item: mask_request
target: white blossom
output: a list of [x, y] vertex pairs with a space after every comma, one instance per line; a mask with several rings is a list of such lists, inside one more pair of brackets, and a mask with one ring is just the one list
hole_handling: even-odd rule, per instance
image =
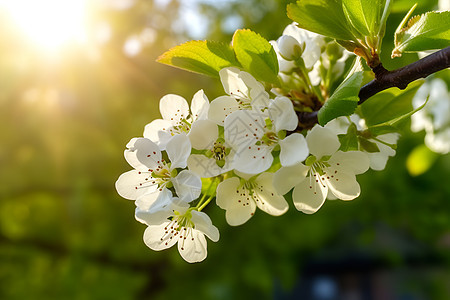
[[419, 88], [412, 101], [413, 107], [416, 109], [425, 103], [426, 99], [429, 99], [427, 104], [420, 110], [411, 116], [411, 130], [417, 132], [422, 130], [426, 130], [425, 145], [431, 150], [438, 153], [445, 154], [450, 152], [450, 93], [445, 82], [442, 79], [436, 78], [426, 82]]
[[[191, 151], [191, 147], [190, 142], [186, 135], [178, 135], [169, 141], [167, 145], [166, 151], [170, 161], [168, 162], [163, 159], [161, 151], [155, 143], [148, 139], [144, 138], [134, 138], [129, 142], [125, 151], [125, 157], [127, 161], [134, 169], [123, 174], [119, 178], [116, 183], [116, 188], [119, 194], [126, 199], [135, 200], [149, 193], [158, 193], [167, 188], [174, 187], [177, 194], [182, 200], [189, 202], [195, 199], [200, 195], [201, 189], [201, 179], [191, 171], [183, 170], [178, 174], [176, 168], [185, 168], [187, 164], [187, 159]], [[156, 199], [159, 194], [155, 194], [152, 198]]]
[[151, 249], [157, 251], [163, 250], [169, 248], [178, 242], [178, 250], [182, 258], [189, 263], [193, 263], [203, 261], [207, 255], [207, 244], [205, 235], [216, 243], [219, 239], [219, 231], [212, 223], [208, 215], [190, 208], [186, 202], [180, 201], [176, 198], [173, 198], [169, 201], [162, 201], [163, 204], [169, 203], [169, 205], [159, 206], [157, 202], [153, 204], [148, 211], [137, 211], [136, 218], [147, 225], [143, 238], [146, 245]]
[[219, 129], [217, 124], [208, 120], [197, 120], [192, 126], [190, 133], [190, 138], [193, 148], [197, 150], [203, 150], [203, 153], [195, 154], [191, 154], [187, 161], [188, 169], [203, 178], [213, 177], [226, 172], [232, 169], [232, 163], [234, 156], [234, 150], [226, 143], [224, 139], [219, 137]]
[[[397, 142], [399, 137], [399, 133], [388, 133], [377, 136], [374, 138], [368, 138], [369, 141], [377, 145], [379, 152], [365, 152], [369, 158], [370, 162], [370, 168], [378, 171], [383, 170], [386, 166], [389, 157], [395, 156], [396, 152], [393, 147]], [[358, 115], [354, 114], [350, 116], [350, 120], [346, 117], [339, 117], [331, 121], [325, 125], [326, 128], [331, 130], [337, 135], [346, 133], [348, 128], [352, 123], [356, 125], [358, 131], [363, 131], [367, 129], [367, 126], [364, 119], [360, 118]], [[359, 149], [360, 151], [364, 151], [363, 149]]]
[[221, 69], [219, 75], [225, 91], [229, 96], [221, 96], [215, 99], [211, 102], [208, 114], [208, 118], [219, 125], [223, 126], [225, 118], [233, 112], [238, 110], [249, 109], [265, 109], [269, 104], [269, 95], [265, 90], [263, 85], [254, 78], [253, 76], [246, 72], [233, 67]]
[[243, 110], [244, 111], [236, 111], [226, 118], [224, 130], [225, 140], [235, 149], [236, 153], [233, 164], [235, 169], [241, 172], [249, 174], [257, 174], [266, 170], [272, 165], [273, 159], [272, 151], [278, 147], [280, 150], [280, 163], [284, 166], [288, 166], [302, 161], [308, 156], [308, 150], [305, 139], [300, 133], [293, 133], [285, 138], [286, 130], [294, 130], [297, 126], [298, 119], [293, 108], [292, 102], [286, 97], [277, 97], [264, 112]]
[[301, 163], [288, 167], [282, 167], [274, 174], [274, 186], [279, 193], [283, 195], [287, 193], [290, 189], [294, 188], [292, 197], [295, 207], [302, 212], [309, 214], [316, 212], [323, 204], [329, 191], [337, 198], [343, 200], [351, 200], [359, 196], [360, 192], [360, 187], [354, 175], [364, 173], [369, 168], [369, 161], [365, 153], [358, 151], [352, 151], [346, 152], [338, 151], [340, 144], [337, 137], [333, 132], [326, 128], [316, 125], [307, 135], [306, 139], [311, 154], [306, 161], [305, 165]]
[[275, 190], [272, 184], [273, 178], [273, 173], [265, 172], [257, 176], [239, 173], [239, 177], [232, 177], [225, 180], [218, 185], [216, 201], [218, 206], [226, 210], [226, 219], [229, 225], [235, 226], [243, 224], [255, 214], [256, 207], [271, 215], [278, 216], [284, 214], [288, 209], [288, 204], [282, 195], [278, 194]]
[[187, 134], [189, 133], [192, 123], [196, 120], [206, 119], [208, 112], [210, 103], [203, 90], [199, 90], [193, 97], [190, 110], [187, 102], [183, 97], [172, 94], [165, 95], [160, 101], [159, 107], [162, 117], [163, 118], [154, 120], [145, 126], [144, 137], [149, 139], [156, 143], [160, 148], [161, 150], [165, 150], [167, 144], [174, 135], [182, 133]]

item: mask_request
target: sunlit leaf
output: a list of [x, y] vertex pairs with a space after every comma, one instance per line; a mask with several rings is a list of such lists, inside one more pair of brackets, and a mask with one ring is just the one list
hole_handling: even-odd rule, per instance
[[445, 11], [443, 12], [428, 12], [419, 16], [412, 17], [404, 28], [398, 29], [395, 35], [395, 47], [392, 52], [392, 57], [400, 56], [405, 52], [414, 52], [438, 49], [444, 48], [450, 45], [450, 11]]
[[362, 83], [363, 73], [360, 59], [358, 59], [346, 78], [325, 103], [318, 113], [318, 118], [319, 124], [323, 126], [330, 121], [340, 116], [349, 116], [355, 111], [359, 99], [358, 95]]
[[223, 68], [233, 66], [240, 66], [231, 47], [223, 43], [211, 41], [191, 41], [177, 46], [162, 54], [157, 60], [158, 62], [176, 67], [182, 69], [214, 77], [219, 77], [218, 72]]
[[278, 83], [278, 62], [276, 54], [272, 46], [268, 41], [258, 34], [248, 29], [237, 30], [234, 34], [232, 43], [237, 59], [244, 69], [246, 71], [252, 74], [256, 79], [271, 83]]
[[353, 123], [352, 122], [348, 129], [346, 134], [342, 134], [338, 135], [339, 141], [341, 145], [339, 149], [340, 150], [345, 152], [348, 151], [357, 151], [359, 147], [357, 133], [357, 128], [355, 124]]
[[287, 13], [289, 18], [298, 23], [301, 28], [340, 40], [355, 40], [354, 34], [352, 32], [353, 29], [346, 19], [342, 6], [342, 0], [302, 0], [289, 4], [287, 7]]

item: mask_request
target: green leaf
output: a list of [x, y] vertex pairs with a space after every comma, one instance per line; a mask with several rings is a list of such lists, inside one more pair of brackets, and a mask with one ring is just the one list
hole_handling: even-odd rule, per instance
[[344, 12], [348, 19], [351, 24], [364, 36], [376, 36], [380, 30], [381, 24], [380, 24], [383, 13], [384, 8], [386, 4], [386, 0], [342, 0], [343, 8]]
[[406, 162], [406, 166], [409, 173], [413, 176], [417, 176], [422, 174], [426, 172], [433, 164], [439, 156], [438, 154], [431, 151], [423, 144], [418, 146], [409, 154]]
[[319, 124], [323, 126], [330, 121], [340, 116], [349, 116], [355, 111], [359, 99], [358, 95], [362, 83], [363, 75], [361, 59], [358, 59], [349, 74], [320, 109], [318, 113], [318, 118]]
[[416, 81], [412, 83], [403, 91], [396, 88], [391, 88], [385, 91], [383, 91], [373, 96], [362, 104], [360, 107], [362, 115], [366, 121], [367, 126], [372, 126], [390, 121], [406, 114], [412, 110], [412, 106], [411, 101], [417, 90], [424, 81]]
[[176, 67], [182, 69], [214, 77], [219, 77], [218, 71], [226, 67], [235, 66], [239, 67], [240, 66], [231, 47], [223, 43], [210, 41], [191, 41], [177, 46], [169, 50], [160, 56], [157, 60], [158, 62]]
[[248, 29], [244, 29], [242, 30], [238, 30], [234, 33], [232, 42], [234, 51], [239, 62], [246, 71], [253, 75], [256, 79], [271, 83], [278, 83], [278, 62], [276, 54], [272, 46], [268, 41], [258, 34]]
[[342, 0], [302, 0], [287, 5], [287, 13], [289, 18], [298, 23], [298, 26], [307, 30], [314, 32], [340, 40], [355, 40], [352, 27], [348, 22], [343, 10], [342, 4]]
[[428, 101], [428, 97], [424, 104], [419, 107], [404, 114], [398, 117], [388, 121], [368, 128], [369, 131], [375, 136], [387, 133], [399, 131], [404, 123], [408, 120], [411, 115], [423, 108]]
[[380, 150], [377, 144], [366, 139], [362, 137], [359, 137], [359, 143], [361, 147], [365, 152], [372, 153], [380, 152]]
[[406, 52], [414, 52], [446, 48], [450, 43], [450, 11], [445, 11], [443, 12], [428, 12], [419, 16], [412, 17], [405, 28], [397, 29], [395, 36], [395, 47], [392, 52], [392, 57], [400, 56]]
[[353, 123], [352, 122], [348, 129], [346, 134], [340, 134], [338, 135], [339, 141], [341, 144], [339, 150], [346, 152], [347, 151], [356, 151], [359, 149], [357, 133], [357, 128], [355, 124]]

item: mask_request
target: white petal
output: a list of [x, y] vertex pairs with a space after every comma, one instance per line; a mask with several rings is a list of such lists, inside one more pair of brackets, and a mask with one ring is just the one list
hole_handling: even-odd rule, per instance
[[370, 161], [370, 168], [377, 171], [380, 171], [384, 169], [387, 163], [389, 156], [382, 152], [377, 152], [375, 153], [367, 153], [367, 155]]
[[279, 141], [280, 149], [281, 147], [280, 156], [280, 162], [282, 166], [291, 166], [300, 162], [304, 161], [307, 157], [309, 153], [308, 147], [304, 136], [298, 133], [294, 133]]
[[187, 170], [183, 170], [174, 178], [172, 180], [177, 195], [182, 201], [189, 202], [198, 198], [201, 192], [202, 183], [199, 176], [192, 172]]
[[145, 126], [143, 137], [149, 139], [154, 142], [159, 146], [161, 150], [165, 150], [166, 145], [172, 137], [171, 131], [173, 126], [171, 122], [161, 119], [156, 119], [150, 123]]
[[233, 112], [239, 110], [239, 105], [235, 98], [228, 96], [220, 96], [212, 101], [209, 108], [208, 114], [208, 118], [212, 121], [219, 125], [223, 126], [225, 118]]
[[298, 118], [294, 110], [292, 102], [289, 98], [285, 97], [276, 97], [274, 101], [269, 105], [269, 116], [272, 121], [277, 132], [283, 130], [288, 130], [292, 131], [297, 127], [298, 123]]
[[[151, 194], [147, 194], [137, 199], [135, 203], [136, 204], [135, 217], [139, 222], [144, 223], [148, 225], [158, 225], [166, 221], [169, 217], [173, 215], [173, 210], [169, 208], [173, 208], [173, 199], [174, 199], [170, 190], [164, 188], [162, 191], [157, 191]], [[189, 207], [190, 206], [186, 203], [184, 204]]]
[[198, 120], [192, 123], [190, 133], [189, 131], [188, 136], [191, 142], [192, 147], [198, 150], [209, 149], [213, 147], [214, 143], [218, 138], [218, 126], [214, 122], [207, 120]]
[[224, 135], [226, 142], [234, 148], [235, 148], [238, 153], [247, 148], [254, 145], [265, 133], [265, 124], [266, 114], [255, 112], [257, 111], [241, 110], [234, 112], [225, 119], [224, 128]]
[[177, 241], [177, 236], [174, 236], [167, 227], [169, 224], [169, 220], [159, 225], [152, 225], [148, 226], [144, 233], [143, 239], [146, 245], [151, 249], [157, 251], [163, 250], [172, 247]]
[[185, 168], [187, 165], [187, 159], [191, 152], [191, 144], [189, 138], [184, 134], [180, 134], [173, 137], [169, 142], [166, 147], [166, 151], [171, 162], [171, 166], [170, 169], [172, 170], [176, 168]]
[[228, 224], [232, 226], [238, 226], [243, 224], [252, 217], [256, 209], [256, 204], [251, 198], [247, 190], [242, 187], [239, 188], [240, 181], [238, 177], [233, 177], [225, 180], [218, 185], [216, 193], [216, 202], [219, 207], [226, 210], [226, 219]]
[[169, 190], [165, 188], [164, 187], [161, 191], [159, 190], [154, 191], [156, 192], [145, 194], [138, 198], [135, 203], [137, 207], [138, 207], [140, 211], [148, 211], [155, 202], [158, 203], [159, 208], [165, 206], [166, 208], [168, 203], [169, 205], [172, 199], [172, 192]]
[[200, 120], [207, 119], [208, 115], [209, 105], [210, 103], [203, 90], [199, 90], [196, 94], [194, 94], [191, 104], [191, 109], [192, 115], [194, 120]]
[[166, 120], [171, 122], [175, 125], [182, 119], [186, 119], [189, 115], [189, 107], [187, 101], [183, 97], [176, 95], [172, 94], [168, 94], [161, 98], [159, 106], [162, 117]]
[[229, 170], [224, 168], [223, 169], [218, 166], [214, 158], [209, 158], [202, 154], [193, 154], [189, 156], [187, 161], [188, 169], [196, 174], [202, 178], [207, 178], [214, 177], [225, 172]]
[[203, 233], [214, 242], [218, 242], [220, 236], [219, 231], [212, 223], [211, 219], [210, 218], [206, 213], [193, 210], [194, 211], [191, 211], [192, 216], [191, 220], [195, 225], [195, 229], [200, 231]]
[[284, 214], [288, 210], [289, 206], [284, 197], [278, 194], [275, 190], [272, 183], [274, 174], [266, 172], [260, 175], [256, 180], [258, 186], [253, 190], [255, 195], [254, 199], [258, 208], [269, 214], [274, 216], [278, 216]]
[[161, 152], [156, 144], [150, 140], [146, 138], [134, 138], [126, 145], [129, 149], [124, 152], [126, 161], [136, 169], [140, 171], [147, 171], [150, 169], [155, 169], [160, 166], [161, 158]]
[[314, 177], [308, 177], [295, 187], [293, 191], [293, 201], [295, 206], [297, 210], [301, 211], [307, 214], [311, 214], [316, 212], [324, 203], [328, 192], [328, 188], [319, 182], [315, 181]]
[[219, 71], [219, 75], [223, 86], [225, 91], [229, 95], [233, 95], [240, 99], [244, 94], [248, 99], [249, 92], [249, 88], [241, 77], [241, 72], [239, 69], [232, 67], [228, 68], [225, 68]]
[[338, 151], [332, 156], [328, 162], [339, 170], [348, 173], [361, 174], [367, 171], [369, 167], [369, 159], [366, 153], [359, 151], [350, 151], [346, 152]]
[[274, 175], [273, 181], [273, 185], [277, 192], [281, 195], [288, 193], [293, 187], [297, 185], [305, 179], [309, 168], [302, 164], [299, 163], [289, 167], [283, 167], [278, 170]]
[[119, 195], [125, 199], [134, 200], [143, 195], [148, 193], [152, 193], [157, 190], [157, 185], [151, 184], [148, 179], [150, 178], [150, 173], [146, 172], [141, 172], [136, 170], [132, 170], [125, 173], [121, 174], [115, 184], [116, 189]]
[[271, 167], [273, 161], [273, 157], [271, 153], [272, 149], [271, 147], [263, 146], [264, 145], [258, 146], [248, 146], [251, 148], [246, 148], [236, 153], [233, 163], [233, 168], [240, 172], [251, 174], [257, 174], [265, 171]]
[[355, 175], [350, 174], [341, 172], [338, 172], [334, 177], [326, 180], [328, 186], [332, 193], [338, 198], [342, 200], [351, 200], [359, 196], [360, 192], [360, 187], [356, 179]]
[[182, 258], [189, 263], [193, 263], [202, 261], [206, 258], [207, 254], [207, 243], [203, 233], [197, 230], [189, 229], [184, 230], [182, 229], [178, 238], [178, 250]]
[[319, 125], [317, 125], [307, 134], [306, 139], [310, 154], [314, 155], [318, 159], [322, 158], [321, 157], [334, 154], [340, 147], [340, 143], [338, 138], [336, 134], [335, 134], [330, 130]]

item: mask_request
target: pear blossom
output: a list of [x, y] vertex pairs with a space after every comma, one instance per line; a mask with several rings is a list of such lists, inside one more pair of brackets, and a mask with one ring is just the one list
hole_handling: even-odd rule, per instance
[[146, 125], [144, 132], [144, 137], [149, 139], [157, 144], [161, 150], [165, 150], [167, 144], [174, 135], [182, 133], [187, 134], [189, 133], [192, 123], [196, 120], [206, 119], [208, 112], [210, 103], [203, 90], [199, 90], [193, 97], [190, 111], [187, 101], [179, 95], [169, 94], [161, 98], [159, 106], [161, 114], [163, 119], [157, 119]]
[[203, 153], [195, 154], [190, 155], [187, 161], [188, 169], [203, 178], [213, 177], [226, 172], [232, 169], [232, 163], [234, 156], [234, 150], [227, 144], [223, 138], [219, 137], [219, 129], [217, 124], [208, 120], [197, 120], [192, 126], [190, 133], [190, 139], [193, 148], [197, 150], [203, 150]]
[[300, 211], [309, 214], [316, 212], [323, 204], [330, 191], [336, 198], [343, 200], [351, 200], [359, 196], [360, 192], [360, 187], [354, 175], [363, 173], [369, 169], [369, 159], [365, 153], [358, 151], [350, 151], [346, 152], [338, 151], [340, 144], [336, 135], [330, 130], [317, 124], [307, 135], [306, 139], [311, 154], [304, 163], [306, 164], [299, 163], [292, 166], [280, 168], [275, 174], [273, 183], [278, 193], [283, 195], [287, 193], [290, 189], [294, 188], [292, 196], [295, 207]]
[[289, 166], [302, 161], [306, 158], [309, 152], [303, 135], [296, 133], [286, 136], [286, 130], [294, 130], [297, 126], [298, 120], [294, 110], [292, 102], [286, 97], [277, 97], [264, 112], [243, 110], [234, 112], [225, 119], [225, 125], [224, 130], [225, 140], [235, 149], [236, 153], [233, 163], [235, 169], [240, 172], [251, 174], [258, 174], [268, 169], [272, 165], [273, 159], [272, 153], [276, 148], [280, 148], [280, 162], [282, 166]]
[[219, 75], [225, 91], [229, 96], [221, 96], [215, 99], [211, 102], [208, 114], [208, 118], [219, 125], [223, 126], [225, 118], [233, 112], [238, 110], [247, 109], [265, 109], [269, 104], [269, 95], [265, 90], [263, 85], [254, 78], [253, 76], [246, 72], [230, 66], [219, 71]]
[[426, 130], [425, 145], [431, 150], [438, 153], [445, 154], [450, 152], [450, 93], [445, 82], [442, 79], [436, 78], [426, 82], [418, 90], [413, 98], [412, 103], [415, 109], [421, 106], [426, 100], [428, 98], [427, 104], [420, 110], [411, 116], [411, 130], [417, 132], [422, 130]]
[[[399, 138], [399, 133], [388, 133], [367, 139], [372, 143], [376, 144], [379, 150], [378, 152], [367, 152], [362, 149], [359, 151], [364, 151], [369, 158], [370, 162], [370, 168], [378, 171], [383, 170], [386, 166], [389, 157], [395, 156], [396, 152], [393, 147], [397, 142]], [[326, 128], [331, 130], [337, 135], [346, 133], [348, 128], [352, 123], [356, 125], [358, 131], [362, 131], [367, 130], [367, 126], [364, 119], [355, 114], [350, 116], [350, 119], [346, 117], [339, 117], [331, 121], [325, 125]]]
[[135, 200], [147, 194], [156, 193], [153, 197], [156, 201], [158, 194], [164, 190], [173, 186], [178, 196], [184, 201], [189, 202], [195, 199], [200, 195], [201, 189], [201, 180], [199, 176], [188, 170], [183, 170], [178, 173], [176, 168], [185, 168], [187, 165], [187, 159], [191, 151], [191, 145], [187, 135], [178, 135], [169, 141], [166, 150], [170, 162], [165, 161], [162, 157], [162, 153], [156, 144], [147, 138], [134, 138], [129, 142], [125, 151], [125, 157], [127, 161], [134, 169], [121, 175], [116, 182], [116, 188], [119, 194], [123, 197], [130, 200]]
[[246, 174], [238, 173], [240, 177], [232, 177], [225, 180], [218, 185], [216, 200], [218, 206], [226, 210], [226, 219], [228, 223], [233, 226], [237, 226], [243, 224], [255, 214], [256, 207], [271, 215], [278, 216], [284, 214], [288, 209], [288, 204], [282, 195], [278, 194], [275, 190], [272, 184], [273, 178], [273, 173], [265, 172], [257, 176]]
[[136, 217], [139, 221], [147, 225], [143, 238], [146, 245], [151, 249], [157, 251], [167, 249], [178, 243], [178, 250], [182, 258], [189, 263], [193, 263], [203, 261], [207, 255], [207, 243], [205, 235], [210, 239], [216, 243], [219, 239], [219, 231], [212, 223], [208, 215], [189, 207], [187, 203], [175, 197], [160, 202], [165, 204], [161, 207], [158, 202], [154, 203], [148, 211], [137, 210]]

